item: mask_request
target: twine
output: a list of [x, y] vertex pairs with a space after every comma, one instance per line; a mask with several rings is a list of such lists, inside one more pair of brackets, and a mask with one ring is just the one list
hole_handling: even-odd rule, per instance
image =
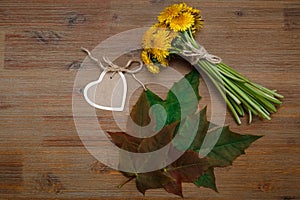
[[214, 64], [218, 64], [218, 63], [222, 62], [222, 59], [219, 57], [211, 54], [207, 52], [207, 51], [203, 46], [198, 44], [198, 48], [196, 48], [188, 41], [189, 42], [185, 42], [185, 44], [188, 48], [189, 46], [189, 50], [185, 49], [181, 52], [184, 56], [189, 57], [190, 57], [192, 66], [193, 65], [198, 64], [199, 60], [201, 59], [205, 59], [210, 62]]
[[[90, 59], [94, 61], [101, 69], [106, 71], [107, 72], [113, 72], [111, 76], [112, 78], [116, 73], [120, 72], [127, 73], [131, 74], [134, 79], [143, 87], [145, 91], [147, 90], [145, 86], [135, 75], [137, 73], [141, 71], [143, 66], [143, 65], [142, 61], [138, 60], [134, 60], [130, 59], [124, 67], [119, 66], [115, 64], [110, 60], [106, 57], [103, 57], [103, 61], [109, 65], [106, 67], [96, 58], [92, 56], [90, 52], [85, 48], [82, 47], [81, 49], [85, 52], [86, 52]], [[135, 69], [127, 69], [134, 63], [138, 63], [141, 65]]]

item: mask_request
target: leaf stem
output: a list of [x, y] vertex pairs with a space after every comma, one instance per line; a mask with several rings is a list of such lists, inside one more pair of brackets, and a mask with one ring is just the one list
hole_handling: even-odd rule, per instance
[[133, 177], [135, 176], [128, 178], [128, 179], [116, 187], [118, 188], [122, 188], [122, 187], [136, 177]]

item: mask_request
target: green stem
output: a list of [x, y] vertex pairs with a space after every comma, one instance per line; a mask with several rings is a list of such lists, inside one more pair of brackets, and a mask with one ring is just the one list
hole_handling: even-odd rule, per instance
[[[234, 88], [235, 92], [236, 90], [239, 95], [240, 95], [250, 104], [263, 116], [267, 119], [270, 119], [269, 114], [263, 111], [265, 110], [261, 108], [262, 106], [254, 99], [257, 97], [257, 93], [254, 91], [247, 89], [249, 88], [243, 87], [245, 83], [236, 82], [232, 82], [228, 80], [222, 76], [222, 77], [230, 86]], [[246, 94], [252, 94], [252, 97]]]
[[254, 83], [249, 83], [252, 85], [256, 87], [257, 88], [258, 88], [263, 91], [270, 94], [276, 96], [274, 97], [283, 98], [285, 97], [281, 95], [277, 93], [276, 94], [276, 90], [270, 90], [258, 84]]
[[228, 98], [231, 103], [239, 115], [242, 116], [244, 115], [243, 108], [242, 110], [241, 105], [236, 103], [232, 98]]
[[279, 98], [283, 98], [283, 96], [277, 93], [276, 92], [276, 91], [271, 90], [264, 87], [258, 84], [252, 82], [246, 78], [242, 75], [237, 72], [230, 67], [224, 63], [219, 63], [217, 66], [230, 73], [236, 77], [243, 80], [248, 83], [255, 87], [255, 88], [259, 89], [264, 92], [268, 94], [273, 95]]
[[246, 86], [251, 90], [255, 92], [259, 95], [263, 97], [276, 104], [281, 104], [281, 101], [280, 101], [272, 96], [269, 95], [264, 92], [256, 87], [255, 87], [248, 83], [245, 83], [245, 87]]
[[237, 81], [242, 82], [246, 82], [243, 80], [238, 78], [224, 70], [221, 69], [223, 68], [218, 68], [220, 72], [221, 73], [229, 78], [230, 78]]
[[251, 110], [248, 110], [249, 122], [247, 123], [251, 124], [252, 122], [252, 114]]
[[266, 111], [253, 97], [252, 99], [252, 95], [247, 95], [247, 92], [245, 88], [241, 87], [241, 85], [237, 84], [238, 90], [243, 97], [244, 98], [246, 98], [247, 102], [254, 107], [257, 112], [264, 118], [269, 119], [267, 120], [271, 120], [271, 119], [268, 112], [264, 112]]
[[212, 64], [209, 62], [205, 60], [203, 60], [200, 62], [204, 64], [202, 65], [206, 65], [209, 71], [210, 72], [214, 74], [217, 78], [219, 80], [220, 84], [225, 91], [237, 104], [241, 104], [241, 103], [238, 98], [234, 95], [227, 89], [226, 84], [224, 81], [224, 77], [223, 79], [222, 76], [219, 72], [217, 68]]
[[268, 112], [275, 113], [273, 112], [277, 112], [277, 110], [273, 104], [271, 103], [273, 102], [267, 101], [269, 100], [265, 98], [254, 91], [247, 87], [245, 86], [247, 85], [240, 85], [243, 89], [245, 91], [251, 95], [252, 97], [253, 98], [257, 100], [260, 105], [268, 110]]
[[193, 44], [195, 48], [199, 48], [199, 46], [197, 42], [195, 40], [192, 33], [191, 29], [189, 29], [189, 32], [191, 36], [192, 44]]
[[255, 115], [259, 115], [258, 114], [255, 110], [251, 105], [246, 102], [248, 101], [243, 100], [245, 99], [241, 97], [234, 89], [235, 88], [231, 88], [230, 86], [226, 89], [228, 89], [241, 101], [242, 105], [244, 105], [246, 111], [249, 110]]
[[228, 99], [225, 94], [223, 89], [221, 88], [219, 84], [212, 76], [210, 72], [209, 67], [206, 66], [205, 63], [201, 62], [204, 60], [200, 60], [198, 65], [201, 70], [208, 76], [217, 89], [218, 90], [225, 101], [227, 105], [231, 111], [235, 119], [238, 124], [241, 124], [241, 121], [236, 111], [233, 106]]

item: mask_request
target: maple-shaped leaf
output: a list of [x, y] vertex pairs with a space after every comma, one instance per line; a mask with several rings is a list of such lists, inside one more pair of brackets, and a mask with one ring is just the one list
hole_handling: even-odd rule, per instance
[[207, 120], [206, 113], [206, 107], [199, 112], [192, 115], [186, 117], [181, 124], [179, 129], [176, 133], [176, 138], [172, 141], [174, 146], [178, 149], [181, 150], [189, 150], [187, 149], [195, 150], [199, 150], [200, 147], [205, 137], [208, 130], [210, 124]]
[[[156, 127], [162, 127], [173, 122], [183, 119], [187, 116], [196, 112], [198, 108], [198, 103], [201, 98], [198, 91], [199, 83], [199, 73], [194, 69], [178, 82], [174, 84], [168, 93], [165, 101], [148, 89], [146, 92], [147, 99], [151, 107], [156, 104], [161, 105], [164, 109], [159, 108], [154, 110], [153, 112], [155, 116], [156, 122]], [[166, 112], [167, 116], [164, 115]]]
[[195, 152], [191, 150], [188, 150], [175, 161], [165, 169], [166, 173], [170, 174], [173, 177], [180, 182], [193, 182], [208, 169], [209, 165], [209, 164], [205, 158], [199, 158], [199, 155]]
[[[251, 143], [260, 138], [260, 136], [242, 135], [230, 131], [228, 127], [221, 127], [219, 128], [207, 121], [206, 114], [206, 108], [197, 113], [200, 96], [198, 94], [199, 76], [197, 72], [193, 71], [186, 76], [172, 87], [165, 101], [149, 90], [143, 92], [131, 111], [127, 126], [126, 132], [117, 132], [113, 133], [109, 132], [113, 142], [120, 148], [126, 151], [137, 153], [155, 152], [170, 144], [172, 148], [166, 151], [167, 155], [157, 155], [160, 156], [165, 156], [166, 160], [172, 159], [172, 151], [182, 152], [181, 156], [172, 163], [165, 167], [154, 171], [143, 173], [138, 173], [141, 167], [151, 165], [156, 158], [145, 156], [140, 160], [120, 154], [120, 166], [130, 166], [135, 173], [126, 172], [122, 172], [128, 179], [128, 181], [135, 179], [137, 189], [144, 194], [149, 189], [163, 188], [168, 192], [182, 196], [182, 182], [190, 182], [196, 185], [210, 188], [217, 191], [215, 182], [214, 167], [224, 167], [229, 165], [249, 147]], [[161, 106], [155, 107], [156, 104]]]
[[137, 174], [130, 173], [126, 173], [122, 172], [124, 176], [125, 176], [129, 179], [125, 181], [125, 182], [118, 186], [119, 188], [123, 186], [125, 184], [134, 179], [135, 179], [136, 186], [139, 192], [141, 192], [144, 196], [147, 189], [154, 189], [163, 188], [168, 192], [183, 197], [182, 192], [182, 187], [181, 183], [174, 178], [168, 175], [169, 174], [162, 170], [157, 170], [155, 171], [144, 173], [135, 173]]
[[[260, 138], [262, 136], [248, 135], [243, 135], [235, 133], [230, 131], [228, 127], [224, 127], [222, 128], [218, 128], [212, 131], [208, 134], [220, 135], [219, 139], [205, 158], [208, 160], [210, 167], [204, 174], [198, 177], [194, 184], [199, 187], [203, 186], [204, 187], [209, 188], [217, 192], [218, 191], [216, 186], [215, 179], [214, 171], [213, 167], [225, 167], [231, 165], [234, 160], [239, 156], [245, 153], [245, 149], [249, 147], [251, 143]], [[206, 132], [198, 131], [192, 144], [190, 148], [198, 152], [200, 148], [207, 149], [211, 149], [203, 146], [202, 145], [206, 135]], [[217, 137], [212, 137], [213, 141]], [[216, 142], [212, 141], [210, 141], [214, 143]], [[207, 144], [209, 145], [209, 141]]]
[[[167, 126], [166, 126], [155, 135], [151, 137], [147, 138], [137, 138], [128, 134], [124, 132], [108, 132], [112, 139], [115, 145], [124, 150], [134, 153], [144, 153], [153, 152], [162, 148], [171, 143], [172, 138], [176, 128], [179, 122], [175, 122]], [[157, 163], [158, 159], [157, 158], [157, 153], [150, 154], [146, 154], [140, 157], [134, 156], [135, 154], [131, 155], [127, 152], [121, 151], [119, 153], [119, 169], [129, 169], [132, 171], [143, 171], [147, 169], [149, 165], [162, 165], [162, 163]], [[158, 156], [167, 160], [169, 151], [166, 147]], [[125, 176], [127, 173], [127, 177], [131, 177], [131, 173], [124, 172]], [[172, 148], [172, 146], [169, 147]]]
[[115, 145], [124, 150], [132, 152], [137, 152], [138, 147], [141, 142], [142, 138], [133, 137], [133, 136], [126, 134], [128, 133], [122, 132], [107, 132], [111, 137], [112, 140]]
[[179, 123], [179, 122], [180, 121], [174, 122], [166, 126], [162, 129], [155, 135], [149, 138], [143, 138], [139, 145], [138, 150], [139, 153], [152, 152], [158, 150], [162, 148], [171, 142], [176, 128]]
[[[135, 179], [137, 189], [145, 195], [145, 191], [149, 189], [162, 188], [171, 193], [182, 196], [182, 189], [181, 182], [193, 182], [202, 174], [203, 174], [208, 167], [208, 165], [205, 159], [200, 159], [195, 151], [187, 151], [189, 152], [184, 152], [182, 156], [170, 165], [161, 170], [144, 173], [135, 173], [121, 172], [130, 180]], [[170, 143], [174, 135], [176, 128], [180, 121], [175, 121], [162, 128], [158, 133], [151, 137], [145, 138], [139, 138], [129, 135], [132, 131], [140, 131], [132, 128], [135, 126], [131, 124], [127, 125], [127, 132], [108, 132], [116, 146], [128, 151], [139, 153], [151, 152], [160, 149]], [[149, 111], [150, 107], [147, 100], [145, 102], [145, 92], [143, 92], [131, 112], [130, 116], [133, 122], [141, 126], [148, 126], [151, 119], [149, 115]], [[134, 158], [122, 160], [122, 155], [120, 155], [120, 164], [124, 163], [133, 162]], [[145, 156], [143, 164], [150, 164], [152, 163], [147, 163], [149, 159]], [[155, 131], [150, 128], [142, 131]], [[132, 123], [129, 119], [130, 123]]]
[[[200, 112], [195, 114], [190, 117], [188, 116], [184, 121], [180, 128], [176, 134], [177, 137], [179, 137], [177, 141], [173, 141], [175, 147], [182, 150], [190, 149], [196, 151], [200, 148], [203, 142], [208, 130], [208, 128], [214, 128], [217, 126], [207, 121], [206, 112], [206, 106], [205, 108], [200, 111]], [[218, 191], [216, 185], [215, 180], [214, 171], [213, 167], [210, 167], [201, 175], [194, 181], [194, 184], [199, 187], [204, 186], [202, 187], [210, 188], [217, 192]], [[198, 128], [196, 134], [192, 131], [191, 131], [190, 127], [193, 127], [196, 122], [198, 124]]]
[[170, 176], [166, 173], [160, 170], [157, 170], [157, 171], [145, 173], [141, 173], [136, 175], [136, 186], [139, 191], [143, 194], [145, 195], [146, 190], [151, 189], [164, 188], [167, 192], [172, 193], [176, 195], [182, 196], [182, 188], [181, 184], [177, 180]]
[[150, 105], [148, 101], [146, 96], [146, 92], [143, 91], [135, 105], [133, 107], [128, 118], [126, 130], [130, 135], [135, 136], [141, 138], [141, 137], [150, 136], [151, 132], [153, 135], [155, 127], [155, 122], [151, 121], [150, 110]]
[[[206, 156], [210, 164], [210, 169], [206, 173], [201, 176], [194, 182], [196, 186], [201, 186], [210, 188], [217, 191], [215, 183], [215, 179], [212, 167], [224, 167], [232, 164], [232, 163], [236, 158], [244, 153], [245, 149], [249, 147], [251, 143], [260, 138], [262, 136], [247, 135], [243, 135], [230, 131], [228, 127], [223, 127], [219, 128], [207, 121], [206, 112], [206, 107], [198, 113], [192, 115], [187, 117], [182, 123], [176, 135], [178, 138], [178, 140], [173, 140], [173, 143], [176, 148], [182, 150], [190, 149], [199, 152], [200, 156], [204, 152], [210, 151]], [[196, 123], [198, 126], [196, 134], [193, 128]]]
[[[159, 163], [152, 163], [157, 160], [156, 154], [146, 154], [142, 157], [138, 157], [134, 158], [128, 152], [138, 153], [142, 153], [153, 152], [160, 149], [170, 143], [171, 143], [172, 138], [179, 121], [170, 124], [164, 127], [157, 132], [154, 130], [155, 120], [151, 121], [151, 118], [149, 114], [150, 107], [148, 102], [146, 98], [146, 93], [143, 91], [139, 98], [137, 102], [133, 107], [131, 111], [130, 115], [128, 119], [127, 128], [126, 132], [108, 132], [116, 146], [126, 151], [119, 151], [119, 165], [120, 169], [130, 169], [130, 171], [143, 171], [147, 169], [147, 165], [155, 164], [159, 165]], [[168, 148], [164, 149], [159, 156], [167, 158], [168, 154]]]
[[218, 192], [215, 181], [214, 169], [215, 168], [211, 167], [207, 169], [204, 174], [203, 174], [197, 178], [198, 179], [194, 181], [194, 184], [198, 186], [199, 187], [203, 186], [204, 187], [209, 188], [217, 192]]
[[114, 144], [120, 148], [131, 152], [141, 153], [152, 152], [162, 148], [171, 142], [175, 129], [179, 122], [175, 122], [171, 124], [166, 126], [156, 134], [154, 136], [147, 138], [138, 138], [130, 135], [125, 132], [108, 132], [108, 133], [111, 137]]
[[129, 180], [135, 179], [136, 186], [139, 191], [143, 194], [145, 194], [146, 190], [151, 189], [164, 188], [168, 192], [182, 197], [182, 183], [187, 182], [192, 183], [197, 180], [198, 177], [205, 173], [209, 165], [205, 158], [200, 159], [196, 152], [190, 150], [181, 155], [179, 159], [163, 169], [145, 173], [128, 173], [122, 172]]
[[[211, 166], [216, 167], [225, 167], [231, 165], [234, 160], [238, 157], [243, 154], [245, 154], [245, 149], [247, 149], [253, 142], [262, 137], [263, 136], [249, 135], [242, 135], [231, 131], [228, 126], [218, 128], [214, 130], [207, 134], [218, 135], [219, 135], [219, 137], [216, 143], [210, 151], [206, 157], [210, 163]], [[208, 141], [205, 145], [204, 142], [199, 150], [199, 153], [201, 156], [203, 147], [205, 153], [207, 151], [206, 150], [211, 148], [212, 147], [208, 147], [210, 142], [208, 138]], [[216, 138], [214, 137], [210, 137], [214, 139]]]

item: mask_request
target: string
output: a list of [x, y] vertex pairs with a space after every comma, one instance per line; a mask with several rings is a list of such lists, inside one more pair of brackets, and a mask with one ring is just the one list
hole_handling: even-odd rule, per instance
[[[116, 74], [114, 73], [123, 72], [128, 73], [132, 75], [132, 77], [144, 88], [145, 92], [147, 89], [143, 83], [135, 76], [135, 74], [141, 71], [143, 67], [143, 65], [142, 61], [138, 60], [134, 60], [130, 59], [124, 67], [119, 66], [115, 64], [110, 60], [106, 57], [103, 57], [103, 61], [109, 65], [106, 67], [96, 58], [92, 56], [90, 52], [85, 48], [82, 47], [81, 49], [85, 52], [87, 53], [88, 57], [96, 63], [99, 67], [107, 72], [113, 72], [111, 76], [112, 77]], [[134, 63], [139, 63], [140, 65], [135, 69], [127, 69]]]
[[182, 52], [183, 55], [191, 58], [192, 59], [191, 64], [193, 64], [193, 65], [198, 63], [200, 59], [205, 59], [210, 62], [214, 64], [218, 64], [218, 63], [222, 62], [222, 59], [219, 57], [211, 54], [207, 52], [207, 51], [202, 45], [198, 44], [198, 48], [196, 48], [188, 41], [189, 42], [185, 42], [185, 43], [189, 49], [190, 50], [184, 49]]

